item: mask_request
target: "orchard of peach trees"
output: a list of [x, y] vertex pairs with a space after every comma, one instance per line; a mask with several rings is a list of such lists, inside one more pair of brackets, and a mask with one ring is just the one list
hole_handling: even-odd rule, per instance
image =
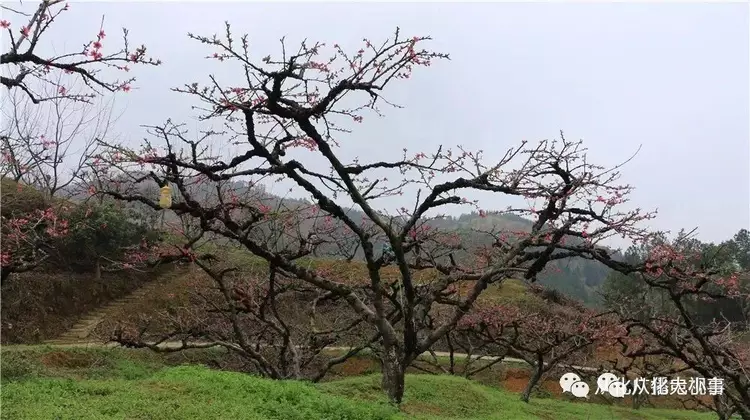
[[[707, 405], [725, 419], [735, 414], [750, 420], [750, 345], [742, 335], [748, 324], [748, 231], [741, 231], [726, 249], [706, 246], [686, 233], [671, 238], [646, 226], [657, 214], [628, 206], [632, 186], [620, 184], [618, 168], [592, 164], [582, 143], [564, 138], [520, 143], [499, 157], [459, 146], [417, 151], [394, 150], [390, 161], [347, 160], [342, 132], [355, 136], [362, 122], [390, 107], [389, 92], [438, 66], [451, 66], [447, 52], [430, 50], [431, 38], [399, 30], [364, 40], [353, 51], [325, 42], [279, 43], [278, 54], [256, 58], [250, 40], [228, 23], [217, 35], [188, 34], [195, 44], [195, 60], [214, 60], [243, 83], [225, 84], [214, 74], [172, 87], [200, 113], [200, 122], [214, 128], [192, 133], [180, 120], [147, 127], [148, 137], [136, 148], [106, 134], [108, 115], [85, 114], [88, 105], [112, 93], [135, 94], [136, 76], [160, 65], [159, 52], [130, 44], [127, 29], [123, 38], [104, 25], [79, 52], [53, 56], [38, 52], [58, 19], [75, 19], [65, 2], [45, 0], [28, 16], [5, 11], [0, 26], [7, 41], [1, 57], [3, 94], [13, 99], [4, 112], [2, 139], [2, 277], [55, 265], [84, 270], [141, 270], [182, 260], [214, 281], [215, 291], [157, 341], [179, 341], [182, 349], [222, 346], [256, 366], [258, 373], [274, 379], [321, 379], [331, 368], [367, 349], [377, 355], [381, 365], [383, 391], [395, 405], [403, 400], [406, 368], [415, 364], [423, 354], [437, 351], [503, 355], [526, 359], [534, 369], [523, 400], [547, 372], [562, 364], [584, 363], [601, 347], [616, 349], [620, 369], [636, 369], [641, 376], [671, 376], [689, 370], [702, 376], [723, 378], [725, 391]], [[605, 265], [625, 287], [612, 287], [606, 309], [587, 308], [571, 302], [550, 306], [511, 306], [487, 299], [488, 291], [514, 278], [536, 287], [537, 277], [555, 262], [574, 257]], [[532, 221], [524, 231], [495, 228], [472, 233], [485, 239], [479, 244], [465, 242], [456, 231], [439, 227], [446, 208], [473, 205], [481, 218], [509, 212]], [[278, 179], [289, 181], [310, 199], [306, 201], [270, 201], [258, 184]], [[497, 211], [467, 198], [474, 191], [496, 197], [524, 197], [529, 207]], [[252, 255], [268, 268], [260, 275], [239, 275], [224, 250]], [[140, 329], [120, 328], [112, 336], [127, 346], [156, 348]], [[356, 279], [311, 261], [321, 258], [362, 265]], [[76, 123], [66, 132], [50, 129], [48, 117], [35, 114], [46, 108]], [[380, 206], [384, 197], [401, 195], [414, 190], [413, 205], [395, 210]], [[602, 244], [615, 235], [635, 243], [624, 259]], [[221, 144], [237, 146], [229, 157], [215, 155]], [[330, 171], [315, 171], [309, 159], [323, 159]], [[331, 356], [324, 349], [345, 346], [351, 350]], [[84, 144], [80, 158], [70, 158]], [[365, 216], [352, 217], [351, 207]]]

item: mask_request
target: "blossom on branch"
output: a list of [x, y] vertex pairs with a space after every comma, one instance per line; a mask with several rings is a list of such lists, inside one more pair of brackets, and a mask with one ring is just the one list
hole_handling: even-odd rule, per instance
[[[108, 69], [129, 70], [123, 64], [128, 62], [152, 65], [158, 65], [162, 62], [146, 56], [146, 46], [141, 46], [134, 49], [129, 46], [127, 29], [123, 29], [123, 47], [107, 49], [104, 40], [106, 35], [103, 28], [104, 21], [102, 17], [102, 26], [94, 39], [85, 44], [81, 52], [50, 56], [39, 53], [39, 45], [51, 36], [48, 32], [60, 15], [68, 9], [67, 3], [61, 7], [62, 0], [43, 0], [26, 21], [27, 15], [12, 9], [5, 8], [17, 18], [26, 22], [21, 27], [19, 35], [14, 36], [11, 22], [4, 20], [0, 22], [0, 29], [6, 30], [9, 40], [9, 49], [0, 55], [0, 63], [7, 74], [0, 77], [0, 83], [9, 89], [20, 89], [35, 103], [61, 97], [79, 101], [88, 101], [93, 97], [105, 91], [114, 92], [130, 84], [136, 79], [132, 78], [110, 80], [102, 75], [102, 71]], [[36, 91], [33, 80], [38, 80], [48, 83], [54, 83], [54, 79], [49, 79], [49, 74], [54, 71], [80, 78], [88, 88], [90, 92], [71, 94], [65, 85], [57, 85], [58, 96], [46, 96]]]

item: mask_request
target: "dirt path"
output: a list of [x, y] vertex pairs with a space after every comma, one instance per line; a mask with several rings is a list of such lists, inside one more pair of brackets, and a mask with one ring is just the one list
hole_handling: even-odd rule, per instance
[[[97, 347], [104, 347], [113, 348], [122, 347], [117, 343], [112, 342], [106, 343], [99, 341], [87, 341], [79, 339], [76, 341], [63, 342], [59, 340], [54, 340], [43, 344], [54, 347], [72, 347], [76, 348]], [[173, 349], [181, 347], [183, 343], [178, 341], [166, 342], [159, 343], [158, 347], [165, 349]], [[503, 357], [500, 363], [507, 364], [529, 364], [525, 360], [509, 357]], [[570, 369], [587, 372], [597, 372], [598, 368], [572, 365]], [[347, 347], [326, 347], [325, 351], [336, 353], [343, 353], [351, 349]], [[454, 353], [454, 358], [458, 360], [465, 360], [470, 355], [462, 353]], [[435, 351], [435, 356], [443, 358], [449, 358], [451, 353]], [[493, 361], [502, 357], [494, 356], [483, 356], [480, 360]], [[430, 352], [425, 352], [419, 357], [428, 361], [432, 360]], [[208, 343], [192, 342], [190, 344], [206, 344]], [[561, 368], [565, 367], [564, 364]]]

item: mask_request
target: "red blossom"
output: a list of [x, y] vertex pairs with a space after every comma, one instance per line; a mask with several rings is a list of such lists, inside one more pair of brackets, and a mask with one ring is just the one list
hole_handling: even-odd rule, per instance
[[91, 55], [94, 59], [95, 60], [101, 60], [103, 56], [99, 51], [93, 51]]
[[12, 25], [6, 20], [1, 20], [0, 23], [0, 28], [6, 29], [10, 27]]
[[286, 144], [284, 148], [298, 147], [302, 147], [309, 150], [313, 151], [317, 149], [317, 145], [313, 139], [308, 137], [304, 137], [306, 138], [296, 139]]

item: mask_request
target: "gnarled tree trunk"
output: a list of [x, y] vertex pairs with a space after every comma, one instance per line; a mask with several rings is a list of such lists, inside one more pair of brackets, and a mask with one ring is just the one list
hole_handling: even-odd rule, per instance
[[542, 357], [538, 357], [532, 374], [521, 396], [521, 401], [528, 403], [530, 399], [530, 394], [541, 378], [543, 371], [544, 365]]
[[403, 398], [405, 383], [405, 368], [400, 354], [396, 346], [386, 346], [381, 357], [382, 370], [382, 387], [388, 395], [390, 402], [397, 405], [401, 403]]

